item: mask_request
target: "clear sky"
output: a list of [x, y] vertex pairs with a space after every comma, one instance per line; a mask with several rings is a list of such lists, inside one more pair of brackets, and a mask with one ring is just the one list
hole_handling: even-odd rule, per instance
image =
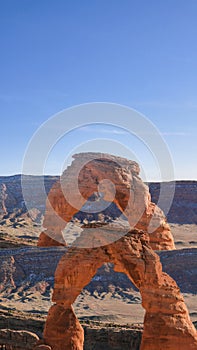
[[[0, 143], [1, 155], [0, 175], [21, 173], [23, 156], [29, 140], [38, 127], [55, 113], [63, 109], [83, 103], [100, 101], [117, 103], [129, 106], [141, 112], [158, 127], [170, 150], [174, 163], [176, 179], [197, 179], [197, 38], [197, 0], [167, 0], [163, 1], [153, 0], [32, 0], [0, 0], [0, 109], [1, 131]], [[124, 134], [113, 129], [102, 130], [83, 128], [71, 136], [80, 143], [88, 138], [104, 137], [116, 139], [130, 148], [135, 147], [132, 140], [127, 142]], [[49, 157], [47, 173], [56, 174], [60, 171], [56, 152]], [[66, 144], [57, 146], [57, 150], [63, 154], [69, 151], [69, 138]], [[149, 165], [147, 171], [149, 179], [156, 180], [157, 176]], [[146, 168], [146, 160], [142, 165]]]

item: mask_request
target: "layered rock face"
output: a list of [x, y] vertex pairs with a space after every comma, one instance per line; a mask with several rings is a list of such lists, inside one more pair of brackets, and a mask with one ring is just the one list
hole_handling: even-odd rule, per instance
[[170, 276], [163, 272], [159, 257], [152, 249], [149, 244], [149, 238], [147, 234], [137, 230], [132, 230], [114, 243], [101, 247], [80, 249], [71, 247], [61, 259], [56, 270], [53, 298], [54, 304], [49, 311], [44, 331], [44, 342], [54, 350], [83, 350], [83, 331], [78, 322], [72, 308], [72, 304], [81, 292], [84, 286], [88, 284], [96, 273], [97, 269], [105, 262], [113, 262], [115, 271], [125, 273], [140, 292], [142, 297], [142, 305], [146, 311], [144, 322], [144, 329], [141, 346], [141, 350], [153, 350], [164, 349], [174, 350], [179, 349], [183, 350], [196, 349], [197, 345], [197, 336], [195, 328], [190, 320], [189, 315], [182, 296], [176, 283]]
[[[156, 250], [167, 250], [174, 249], [174, 243], [169, 226], [163, 213], [151, 200], [148, 188], [142, 181], [139, 176], [139, 167], [137, 163], [123, 158], [101, 153], [81, 153], [73, 156], [74, 160], [71, 165], [64, 172], [59, 181], [55, 183], [50, 191], [47, 199], [45, 216], [43, 225], [47, 230], [41, 233], [38, 246], [67, 245], [61, 232], [76, 213], [83, 209], [84, 206], [89, 207], [89, 213], [91, 213], [92, 204], [89, 199], [96, 194], [101, 194], [101, 200], [97, 202], [103, 203], [103, 210], [113, 202], [122, 213], [127, 217], [130, 228], [137, 228], [149, 233], [151, 247]], [[112, 243], [109, 239], [105, 244]]]
[[[186, 224], [197, 224], [197, 205], [196, 201], [197, 195], [197, 181], [175, 181], [175, 191], [172, 205], [169, 211], [167, 216], [169, 222], [173, 223]], [[154, 203], [157, 203], [159, 196], [160, 189], [161, 185], [160, 183], [149, 183], [149, 187], [152, 199]], [[169, 192], [171, 191], [173, 184], [172, 182], [165, 182], [161, 184], [165, 190], [166, 196], [166, 201]], [[165, 198], [164, 196], [163, 201], [164, 207], [165, 205]]]

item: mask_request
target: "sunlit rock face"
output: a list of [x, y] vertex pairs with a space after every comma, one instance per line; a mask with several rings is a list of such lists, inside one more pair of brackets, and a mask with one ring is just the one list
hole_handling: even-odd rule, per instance
[[[118, 221], [121, 231], [121, 225], [125, 226], [124, 231], [128, 232], [132, 228], [140, 229], [149, 234], [151, 247], [156, 250], [167, 250], [174, 249], [174, 244], [170, 229], [162, 210], [158, 208], [158, 206], [151, 202], [148, 186], [143, 183], [139, 176], [140, 171], [139, 166], [136, 162], [107, 154], [97, 153], [82, 153], [73, 156], [74, 160], [71, 165], [65, 170], [60, 179], [53, 186], [50, 191], [47, 199], [45, 216], [43, 225], [46, 230], [41, 233], [38, 246], [67, 245], [67, 239], [64, 238], [63, 232], [68, 223], [74, 218], [86, 223], [92, 221], [100, 221], [105, 222], [116, 221], [118, 231]], [[110, 243], [113, 241], [107, 240], [104, 244]]]

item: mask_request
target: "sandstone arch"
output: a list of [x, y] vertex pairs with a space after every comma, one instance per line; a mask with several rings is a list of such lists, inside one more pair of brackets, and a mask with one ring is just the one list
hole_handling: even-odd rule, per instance
[[[66, 245], [62, 232], [65, 226], [84, 204], [93, 193], [98, 191], [98, 184], [106, 178], [114, 184], [116, 191], [115, 197], [113, 201], [127, 217], [129, 222], [130, 228], [137, 228], [149, 233], [151, 247], [156, 250], [162, 250], [175, 249], [172, 235], [163, 212], [158, 206], [151, 202], [150, 194], [147, 186], [142, 181], [139, 176], [140, 171], [139, 166], [136, 162], [107, 154], [97, 153], [81, 153], [73, 156], [74, 160], [70, 166], [63, 173], [60, 180], [56, 182], [50, 191], [47, 199], [45, 216], [43, 226], [47, 229], [40, 234], [38, 245], [41, 246], [62, 245]], [[71, 195], [74, 202], [78, 204], [78, 209], [70, 204], [65, 195]], [[76, 190], [76, 185], [73, 180], [80, 168], [80, 171], [77, 180], [81, 196]], [[107, 197], [111, 197], [110, 189], [108, 190]]]
[[[144, 185], [139, 177], [139, 167], [137, 163], [109, 155], [95, 154], [88, 154], [88, 161], [83, 165], [86, 154], [74, 155], [74, 160], [71, 166], [67, 168], [62, 177], [62, 181], [55, 184], [49, 193], [44, 224], [47, 230], [40, 235], [39, 246], [66, 245], [62, 233], [65, 225], [78, 210], [68, 202], [64, 195], [64, 190], [72, 194], [75, 201], [82, 207], [94, 191], [98, 191], [98, 183], [107, 177], [114, 183], [116, 190], [115, 203], [127, 216], [130, 226], [129, 232], [120, 238], [116, 232], [112, 243], [108, 244], [106, 228], [96, 224], [86, 226], [81, 236], [77, 240], [75, 248], [69, 248], [66, 254], [61, 259], [56, 270], [53, 298], [54, 305], [50, 308], [44, 331], [44, 342], [54, 350], [83, 350], [83, 330], [73, 310], [72, 305], [84, 286], [88, 284], [100, 266], [107, 261], [113, 263], [116, 271], [125, 273], [140, 291], [142, 298], [142, 305], [146, 311], [144, 322], [144, 329], [141, 350], [161, 350], [165, 349], [172, 350], [193, 350], [197, 348], [197, 336], [178, 286], [172, 278], [162, 271], [162, 267], [158, 256], [152, 249], [173, 249], [174, 245], [169, 227], [161, 210], [151, 202], [148, 188]], [[100, 240], [96, 246], [91, 245], [92, 248], [80, 248], [89, 238], [90, 228], [93, 239]], [[72, 181], [75, 173], [81, 165], [81, 170], [78, 177], [79, 188], [83, 198], [76, 193], [76, 189]], [[153, 232], [148, 234], [148, 226], [151, 221]], [[111, 196], [110, 190], [107, 195]]]
[[83, 249], [71, 248], [61, 259], [58, 265], [55, 275], [55, 283], [53, 297], [54, 304], [49, 311], [44, 331], [44, 342], [54, 350], [83, 350], [83, 331], [72, 309], [72, 304], [80, 293], [84, 286], [88, 284], [100, 266], [106, 262], [112, 262], [115, 267], [115, 271], [124, 272], [140, 291], [142, 298], [142, 305], [146, 311], [144, 322], [144, 329], [141, 347], [141, 350], [159, 350], [164, 349], [175, 350], [179, 349], [184, 350], [196, 349], [197, 345], [197, 337], [195, 328], [189, 318], [188, 312], [178, 286], [172, 278], [162, 271], [162, 267], [158, 255], [153, 251], [148, 242], [149, 238], [147, 234], [137, 230], [133, 230], [128, 233], [117, 241], [109, 245], [92, 249]]

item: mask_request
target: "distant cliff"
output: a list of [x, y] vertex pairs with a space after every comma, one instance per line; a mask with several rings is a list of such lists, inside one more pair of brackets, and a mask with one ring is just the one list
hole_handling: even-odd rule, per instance
[[[175, 193], [171, 208], [167, 216], [168, 222], [182, 224], [197, 224], [197, 181], [176, 181], [175, 186]], [[0, 176], [0, 186], [5, 183], [6, 189], [0, 206], [4, 208], [4, 212], [11, 213], [18, 210], [24, 212], [27, 210], [25, 204], [22, 191], [21, 180], [21, 175], [15, 175], [11, 176]], [[41, 195], [41, 176], [37, 176], [25, 175], [25, 185], [29, 206], [29, 208], [35, 208], [39, 210], [40, 214], [44, 214], [46, 198], [52, 186], [59, 178], [59, 176], [44, 176], [44, 181], [46, 193], [45, 195]], [[160, 183], [148, 183], [153, 203], [157, 203], [159, 197]], [[172, 182], [161, 183], [165, 190], [167, 199]], [[166, 211], [161, 202], [159, 205], [164, 212]]]
[[[197, 181], [176, 181], [175, 186], [175, 190], [173, 202], [169, 212], [167, 215], [168, 222], [172, 223], [185, 224], [197, 224]], [[157, 203], [159, 195], [160, 187], [160, 183], [149, 183], [149, 187], [153, 203]], [[172, 183], [170, 182], [161, 183], [164, 189], [166, 189], [165, 193], [167, 197], [170, 190]], [[161, 202], [160, 206], [163, 211], [164, 209]], [[164, 200], [165, 202], [165, 197]]]
[[[58, 176], [44, 176], [44, 182], [46, 193], [46, 195], [41, 195], [41, 184], [42, 176], [36, 176], [26, 175], [23, 185], [25, 188], [25, 192], [27, 195], [27, 199], [29, 204], [32, 208], [36, 208], [44, 214], [46, 197], [49, 191], [52, 186], [59, 178]], [[15, 210], [19, 209], [26, 210], [21, 183], [22, 177], [21, 175], [15, 175], [11, 176], [0, 176], [0, 185], [3, 184], [6, 186], [6, 191], [7, 197], [4, 202], [8, 213], [12, 213]]]

